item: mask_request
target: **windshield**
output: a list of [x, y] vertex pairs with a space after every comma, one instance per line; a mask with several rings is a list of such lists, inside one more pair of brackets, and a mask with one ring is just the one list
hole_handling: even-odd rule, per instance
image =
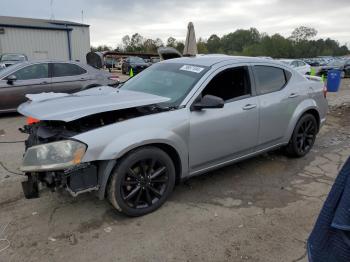
[[133, 63], [144, 63], [145, 62], [142, 58], [138, 57], [130, 57], [130, 62]]
[[160, 96], [169, 98], [171, 100], [162, 104], [166, 106], [178, 106], [198, 81], [210, 67], [198, 66], [193, 66], [175, 63], [158, 63], [150, 67], [126, 82], [121, 87], [122, 89], [142, 92]]
[[25, 61], [25, 57], [23, 55], [11, 54], [4, 54], [3, 56], [2, 54], [1, 61]]

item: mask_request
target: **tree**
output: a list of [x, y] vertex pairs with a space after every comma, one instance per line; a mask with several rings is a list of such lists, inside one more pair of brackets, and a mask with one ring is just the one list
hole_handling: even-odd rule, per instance
[[151, 53], [155, 53], [157, 52], [157, 48], [156, 41], [152, 39], [148, 39], [146, 40], [145, 40], [143, 45], [144, 49], [143, 51]]
[[212, 34], [207, 41], [207, 48], [209, 53], [218, 53], [221, 51], [219, 51], [221, 47], [220, 39], [216, 34]]
[[290, 39], [297, 42], [310, 40], [311, 39], [317, 35], [317, 30], [313, 28], [304, 26], [301, 26], [295, 29], [294, 29], [290, 37]]
[[253, 44], [258, 43], [260, 39], [260, 35], [257, 29], [253, 28], [248, 29], [250, 30], [239, 29], [232, 33], [225, 35], [221, 38], [221, 46], [224, 52], [230, 54], [240, 54], [243, 50], [246, 47]]
[[125, 35], [122, 39], [122, 43], [125, 50], [130, 44], [130, 39], [129, 35]]
[[176, 46], [176, 39], [173, 37], [169, 37], [167, 40], [167, 45], [168, 47], [172, 47], [175, 48]]
[[176, 49], [181, 53], [183, 53], [184, 49], [184, 43], [181, 41], [177, 41], [176, 44], [175, 49]]
[[[316, 57], [321, 55], [338, 56], [349, 55], [349, 48], [345, 45], [340, 45], [339, 42], [329, 38], [325, 39], [313, 39], [317, 34], [316, 29], [302, 26], [295, 29], [290, 37], [286, 38], [279, 34], [275, 34], [271, 36], [265, 33], [260, 33], [256, 28], [244, 29], [239, 29], [220, 37], [213, 33], [207, 40], [199, 38], [197, 44], [198, 53], [223, 53], [237, 55], [260, 56], [270, 56], [274, 58], [299, 58]], [[115, 51], [140, 52], [156, 53], [158, 48], [164, 46], [163, 42], [160, 38], [152, 39], [150, 38], [146, 39], [137, 32], [131, 36], [125, 35], [122, 39], [122, 44], [116, 46]], [[166, 41], [166, 45], [175, 48], [182, 54], [184, 47], [184, 43], [170, 36]], [[91, 47], [91, 51], [109, 51], [114, 49], [106, 45], [101, 45], [97, 47]]]
[[164, 46], [163, 41], [159, 38], [158, 37], [155, 41], [155, 43], [157, 47], [158, 48]]
[[96, 52], [111, 51], [112, 49], [112, 48], [106, 45], [102, 45], [95, 47], [91, 46], [91, 50], [92, 52]]
[[134, 33], [136, 34], [133, 34], [130, 41], [130, 45], [132, 49], [132, 51], [137, 52], [141, 52], [143, 49], [144, 38], [138, 33]]
[[205, 40], [201, 38], [199, 38], [197, 42], [197, 49], [199, 54], [207, 54], [208, 52], [208, 51]]

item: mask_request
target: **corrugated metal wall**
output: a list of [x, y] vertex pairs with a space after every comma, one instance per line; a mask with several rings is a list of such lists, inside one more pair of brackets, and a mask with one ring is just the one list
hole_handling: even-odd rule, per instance
[[36, 59], [68, 59], [68, 44], [67, 35], [66, 31], [60, 30], [49, 30], [31, 29], [13, 28], [5, 27], [5, 33], [0, 35], [0, 43], [1, 53], [23, 53], [27, 55], [29, 60]]
[[[38, 59], [52, 59], [67, 60], [69, 59], [68, 40], [67, 31], [63, 30], [28, 29], [5, 27], [5, 34], [0, 34], [0, 53], [23, 53], [27, 55], [29, 60]], [[90, 49], [90, 43], [89, 28], [85, 27], [75, 27], [71, 32], [71, 51], [73, 60], [79, 60], [86, 63], [86, 55]]]
[[72, 60], [79, 60], [82, 62], [86, 62], [86, 54], [91, 51], [90, 50], [90, 37], [89, 28], [87, 27], [69, 26], [74, 29], [71, 32], [71, 44], [72, 56]]

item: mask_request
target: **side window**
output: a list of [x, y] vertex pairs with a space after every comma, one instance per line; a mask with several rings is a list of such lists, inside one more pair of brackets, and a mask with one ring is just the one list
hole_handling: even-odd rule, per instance
[[63, 63], [53, 63], [53, 77], [57, 77], [72, 76], [84, 74], [86, 73], [86, 70], [77, 65], [73, 64]]
[[27, 80], [44, 78], [48, 78], [48, 64], [34, 64], [21, 69], [10, 75], [15, 75], [18, 81], [19, 80]]
[[238, 97], [251, 94], [251, 88], [249, 76], [249, 72], [247, 67], [238, 67], [225, 70], [214, 77], [205, 88], [202, 93], [202, 96], [207, 95], [207, 94], [216, 96], [222, 98], [225, 102]]
[[285, 85], [287, 82], [285, 73], [283, 69], [277, 67], [265, 66], [254, 66], [254, 70], [257, 81], [258, 82], [257, 89], [258, 94], [264, 94], [278, 91], [282, 89]]

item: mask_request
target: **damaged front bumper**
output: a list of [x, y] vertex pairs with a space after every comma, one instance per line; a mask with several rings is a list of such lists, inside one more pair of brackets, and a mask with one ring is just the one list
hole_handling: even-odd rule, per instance
[[39, 186], [41, 185], [45, 186], [53, 191], [60, 189], [65, 189], [74, 197], [82, 193], [93, 191], [97, 191], [99, 189], [98, 180], [98, 165], [94, 163], [83, 163], [73, 167], [63, 170], [40, 172], [27, 172], [25, 173], [28, 179], [28, 180], [22, 183], [22, 187], [25, 197], [29, 199], [39, 197]]
[[87, 149], [87, 145], [70, 137], [74, 134], [62, 128], [60, 129], [49, 127], [42, 122], [24, 127], [21, 131], [30, 135], [25, 143], [26, 149], [22, 164], [20, 168], [27, 177], [27, 181], [22, 182], [23, 191], [26, 198], [35, 198], [39, 197], [39, 187], [44, 186], [54, 191], [57, 189], [66, 189], [72, 196], [76, 196], [82, 193], [97, 190], [99, 189], [98, 182], [98, 173], [97, 175], [98, 166], [98, 162], [81, 162]]

